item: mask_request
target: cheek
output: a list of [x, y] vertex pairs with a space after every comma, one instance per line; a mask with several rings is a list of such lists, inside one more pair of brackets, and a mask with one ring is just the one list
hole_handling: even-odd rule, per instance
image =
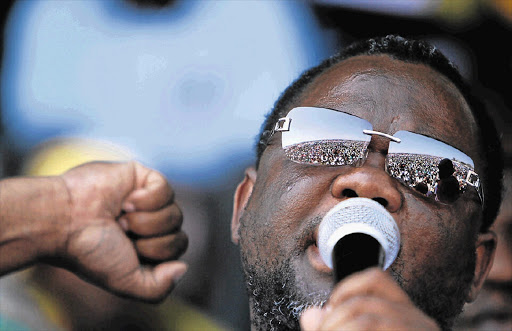
[[454, 264], [465, 259], [453, 259], [457, 256], [469, 256], [474, 246], [475, 224], [477, 223], [478, 213], [475, 208], [466, 205], [461, 201], [452, 206], [440, 206], [413, 199], [409, 196], [405, 195], [404, 215], [401, 215], [400, 227], [402, 238], [402, 245], [401, 258], [405, 265], [405, 271], [410, 271], [427, 268], [459, 268]]
[[306, 201], [299, 195], [295, 193], [301, 188], [303, 189], [309, 185], [309, 178], [295, 176], [286, 167], [286, 163], [273, 161], [273, 167], [267, 171], [260, 171], [253, 191], [241, 221], [240, 233], [241, 237], [241, 248], [246, 251], [256, 252], [260, 260], [279, 259], [279, 256], [288, 256], [291, 244], [291, 238], [295, 237], [294, 232], [301, 219], [300, 210]]
[[252, 250], [263, 252], [272, 258], [288, 257], [292, 254], [301, 254], [304, 243], [304, 233], [306, 228], [311, 225], [313, 219], [319, 215], [323, 215], [326, 204], [324, 200], [328, 199], [332, 174], [322, 176], [317, 167], [305, 167], [284, 159], [276, 158], [271, 160], [272, 168], [259, 174], [254, 190], [242, 221], [241, 236], [245, 238], [251, 238], [251, 243], [245, 242], [250, 245]]

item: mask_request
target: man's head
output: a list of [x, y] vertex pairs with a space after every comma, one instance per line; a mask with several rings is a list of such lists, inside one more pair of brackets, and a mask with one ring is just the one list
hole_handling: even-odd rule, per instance
[[[487, 188], [499, 189], [500, 181], [492, 181], [487, 174], [487, 167], [495, 166], [499, 172], [499, 165], [489, 164], [487, 155], [482, 153], [485, 145], [493, 152], [499, 151], [499, 144], [491, 145], [488, 138], [481, 133], [482, 128], [494, 127], [485, 115], [474, 109], [457, 73], [440, 53], [426, 44], [397, 37], [387, 37], [357, 44], [305, 73], [284, 92], [264, 124], [258, 147], [258, 168], [248, 170], [236, 193], [232, 226], [233, 240], [240, 244], [250, 297], [253, 326], [297, 328], [296, 320], [303, 308], [324, 303], [333, 287], [330, 271], [320, 259], [316, 245], [317, 228], [322, 217], [338, 202], [357, 196], [377, 200], [391, 213], [399, 227], [402, 239], [399, 255], [389, 270], [417, 305], [444, 325], [448, 325], [465, 302], [473, 299], [481, 285], [491, 259], [495, 240], [486, 230], [493, 216], [493, 200], [500, 194]], [[295, 107], [316, 107], [356, 116], [370, 123], [373, 130], [392, 135], [400, 131], [408, 131], [440, 141], [464, 153], [474, 161], [474, 171], [480, 175], [485, 192], [485, 205], [483, 210], [478, 194], [470, 190], [453, 203], [447, 204], [428, 198], [390, 176], [385, 169], [390, 139], [381, 135], [371, 135], [364, 161], [357, 166], [319, 166], [294, 162], [287, 157], [281, 145], [281, 132], [270, 134], [277, 121]]]

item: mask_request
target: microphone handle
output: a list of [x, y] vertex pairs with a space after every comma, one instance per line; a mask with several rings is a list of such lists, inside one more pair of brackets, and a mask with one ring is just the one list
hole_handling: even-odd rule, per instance
[[335, 283], [337, 283], [348, 275], [365, 269], [369, 267], [378, 266], [383, 266], [384, 258], [384, 253], [380, 244], [376, 239], [369, 235], [361, 233], [353, 233], [345, 236], [338, 240], [332, 252], [334, 279]]

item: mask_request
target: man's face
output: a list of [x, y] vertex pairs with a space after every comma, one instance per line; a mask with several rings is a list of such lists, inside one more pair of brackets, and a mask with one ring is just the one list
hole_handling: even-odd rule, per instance
[[[317, 228], [321, 219], [336, 204], [355, 195], [380, 200], [395, 219], [401, 234], [401, 248], [398, 257], [390, 268], [392, 274], [417, 305], [438, 320], [448, 319], [457, 313], [466, 298], [474, 267], [475, 236], [480, 223], [481, 207], [476, 194], [465, 194], [453, 204], [447, 205], [428, 199], [390, 177], [385, 170], [385, 159], [390, 139], [373, 135], [366, 161], [362, 167], [340, 166], [316, 166], [294, 163], [286, 157], [281, 146], [281, 134], [277, 133], [271, 139], [261, 159], [258, 171], [253, 176], [253, 186], [246, 190], [248, 199], [239, 205], [239, 227], [235, 221], [234, 241], [239, 241], [249, 292], [253, 324], [264, 328], [279, 327], [299, 328], [296, 319], [301, 310], [312, 304], [320, 304], [328, 298], [333, 286], [331, 271], [321, 260], [316, 245]], [[358, 56], [337, 64], [317, 78], [305, 91], [294, 106], [324, 107], [355, 115], [369, 121], [376, 131], [392, 134], [402, 129], [428, 136], [444, 142], [462, 151], [473, 159], [477, 174], [482, 164], [477, 151], [477, 127], [468, 107], [456, 88], [443, 77], [426, 66], [393, 60], [386, 56]]]

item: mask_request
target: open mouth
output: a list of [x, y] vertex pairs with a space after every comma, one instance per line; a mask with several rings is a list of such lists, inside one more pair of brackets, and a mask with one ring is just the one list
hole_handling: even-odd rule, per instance
[[313, 268], [317, 271], [321, 273], [330, 274], [332, 273], [332, 269], [327, 266], [323, 260], [320, 254], [319, 249], [317, 245], [318, 233], [318, 228], [314, 231], [313, 238], [307, 243], [309, 244], [306, 249], [306, 254], [309, 262]]

